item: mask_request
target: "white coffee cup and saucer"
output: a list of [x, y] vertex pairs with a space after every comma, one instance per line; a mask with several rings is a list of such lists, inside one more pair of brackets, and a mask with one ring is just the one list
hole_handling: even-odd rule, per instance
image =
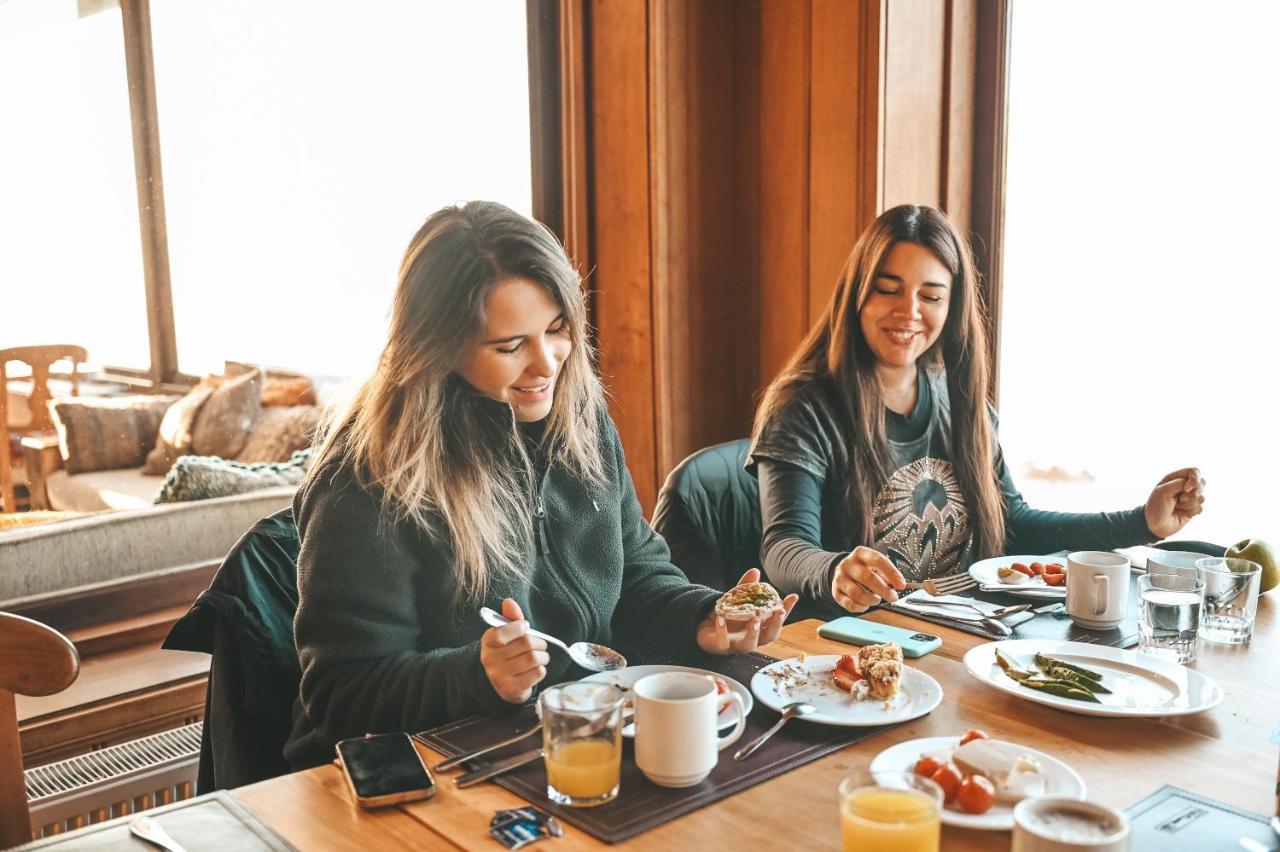
[[1061, 797], [1025, 798], [1014, 807], [1013, 818], [1012, 852], [1128, 852], [1131, 847], [1131, 831], [1127, 818], [1118, 811], [1093, 802]]

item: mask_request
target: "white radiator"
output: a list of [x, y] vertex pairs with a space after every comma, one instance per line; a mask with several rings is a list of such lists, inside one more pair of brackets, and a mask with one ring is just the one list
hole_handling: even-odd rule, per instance
[[190, 797], [193, 793], [197, 771], [203, 722], [196, 723], [93, 751], [86, 754], [26, 770], [24, 774], [34, 837], [42, 837]]

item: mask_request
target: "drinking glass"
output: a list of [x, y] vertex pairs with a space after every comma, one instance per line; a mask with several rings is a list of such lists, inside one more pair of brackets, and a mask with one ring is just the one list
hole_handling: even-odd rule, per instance
[[1196, 576], [1184, 574], [1146, 574], [1138, 578], [1140, 652], [1184, 664], [1195, 660], [1197, 655], [1197, 636], [1205, 583]]
[[619, 788], [622, 749], [621, 738], [624, 692], [611, 684], [576, 682], [546, 689], [539, 698], [543, 731], [544, 760], [548, 779], [547, 796], [558, 804], [580, 807], [598, 806], [615, 798]]
[[1259, 594], [1261, 566], [1251, 561], [1237, 558], [1207, 557], [1196, 562], [1199, 577], [1204, 581], [1204, 603], [1201, 610], [1200, 636], [1207, 641], [1228, 644], [1238, 644], [1251, 641]]
[[873, 784], [865, 785], [861, 776], [847, 776], [839, 786], [843, 846], [844, 852], [939, 852], [941, 828], [940, 814], [944, 799], [942, 789], [931, 780], [909, 773], [884, 773], [875, 775]]

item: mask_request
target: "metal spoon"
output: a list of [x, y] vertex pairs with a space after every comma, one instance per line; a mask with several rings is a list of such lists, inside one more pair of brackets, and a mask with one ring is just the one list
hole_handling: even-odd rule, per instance
[[928, 606], [962, 606], [986, 617], [998, 618], [1025, 611], [1031, 608], [1032, 604], [1021, 604], [1002, 607], [989, 611], [984, 611], [971, 605], [952, 601], [935, 601], [913, 598], [907, 603], [912, 604], [920, 604]]
[[800, 718], [816, 712], [816, 708], [810, 704], [802, 702], [793, 702], [782, 709], [781, 718], [769, 729], [736, 752], [733, 756], [733, 761], [741, 761], [750, 755], [779, 730], [788, 721], [792, 718]]
[[[973, 611], [979, 615], [980, 619], [964, 619], [967, 621], [979, 623], [991, 631], [1004, 636], [1012, 635], [1012, 628], [985, 612], [971, 605], [952, 602], [929, 601], [916, 599], [907, 602], [911, 605], [922, 605], [939, 608], [952, 606], [963, 607]], [[1011, 611], [1022, 611], [1015, 608]], [[1009, 608], [1003, 614], [1008, 614]]]
[[[625, 657], [616, 651], [605, 646], [587, 642], [576, 642], [571, 645], [567, 645], [557, 638], [529, 627], [528, 633], [543, 639], [565, 650], [573, 661], [583, 668], [598, 672], [611, 671], [623, 668], [628, 664]], [[483, 620], [491, 626], [498, 628], [512, 622], [490, 607], [482, 607], [479, 612]]]

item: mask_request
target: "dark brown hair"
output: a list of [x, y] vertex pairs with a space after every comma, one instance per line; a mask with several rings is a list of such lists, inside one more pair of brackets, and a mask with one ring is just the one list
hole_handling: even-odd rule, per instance
[[755, 436], [802, 390], [816, 383], [828, 382], [835, 396], [849, 458], [836, 459], [848, 472], [845, 500], [851, 546], [870, 545], [874, 529], [872, 512], [875, 496], [887, 481], [892, 465], [885, 428], [884, 403], [875, 370], [876, 359], [861, 330], [859, 316], [886, 255], [896, 243], [911, 242], [931, 251], [948, 270], [952, 278], [949, 311], [940, 337], [921, 359], [945, 366], [950, 404], [952, 465], [968, 504], [976, 557], [982, 558], [1003, 553], [1006, 533], [1004, 507], [995, 472], [993, 425], [986, 409], [990, 374], [982, 298], [970, 249], [943, 212], [927, 206], [901, 205], [884, 212], [860, 237], [845, 264], [831, 300], [787, 365], [768, 387], [756, 415]]

